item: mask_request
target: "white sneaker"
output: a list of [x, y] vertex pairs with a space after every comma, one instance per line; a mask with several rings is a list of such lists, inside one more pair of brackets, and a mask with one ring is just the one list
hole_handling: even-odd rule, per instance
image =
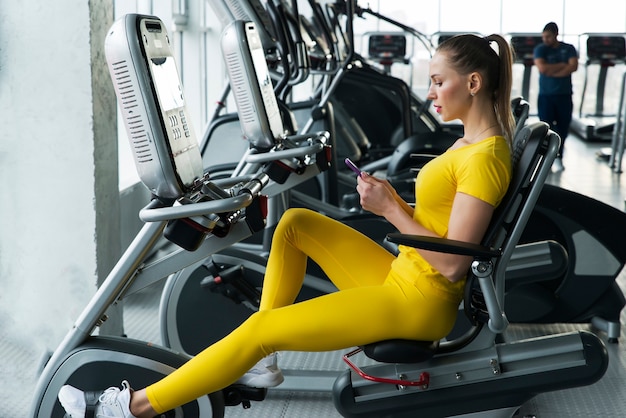
[[278, 386], [280, 384], [284, 381], [284, 377], [280, 369], [277, 364], [277, 353], [273, 353], [262, 359], [251, 369], [247, 372], [239, 379], [234, 383], [251, 387], [260, 388], [266, 388]]
[[[122, 382], [123, 390], [116, 387], [109, 388], [99, 395], [95, 404], [95, 418], [135, 418], [130, 412], [130, 387], [127, 381]], [[65, 385], [60, 390], [58, 394], [59, 401], [67, 413], [66, 417], [75, 418], [84, 418], [86, 412], [87, 402], [85, 398], [86, 394], [82, 391], [69, 385]]]
[[555, 173], [562, 172], [564, 169], [563, 162], [562, 164], [562, 159], [559, 157], [557, 157], [553, 162], [551, 169], [553, 173]]

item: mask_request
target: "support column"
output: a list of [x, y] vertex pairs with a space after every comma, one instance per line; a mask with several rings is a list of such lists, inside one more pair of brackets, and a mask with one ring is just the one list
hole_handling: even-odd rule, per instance
[[[91, 82], [93, 105], [94, 176], [96, 180], [94, 184], [94, 203], [96, 227], [96, 254], [97, 284], [100, 285], [114, 266], [121, 254], [120, 226], [120, 211], [117, 128], [117, 104], [104, 53], [104, 43], [106, 35], [113, 22], [114, 13], [112, 0], [89, 0], [90, 20]], [[119, 304], [109, 309], [108, 314], [109, 319], [100, 328], [100, 334], [115, 335], [123, 335], [122, 306]]]

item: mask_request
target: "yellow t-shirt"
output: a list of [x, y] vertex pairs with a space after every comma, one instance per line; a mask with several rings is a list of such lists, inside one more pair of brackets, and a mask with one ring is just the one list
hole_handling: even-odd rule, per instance
[[[506, 193], [511, 177], [511, 154], [505, 138], [501, 136], [493, 136], [476, 143], [449, 150], [431, 161], [422, 168], [416, 180], [415, 189], [416, 204], [413, 217], [417, 222], [445, 238], [448, 232], [448, 225], [454, 199], [458, 191], [478, 198], [494, 206], [498, 205]], [[453, 283], [448, 280], [423, 259], [416, 249], [405, 246], [399, 246], [399, 255], [392, 265], [392, 270], [405, 278], [416, 277], [426, 278], [442, 297], [461, 300], [463, 294], [464, 280]]]

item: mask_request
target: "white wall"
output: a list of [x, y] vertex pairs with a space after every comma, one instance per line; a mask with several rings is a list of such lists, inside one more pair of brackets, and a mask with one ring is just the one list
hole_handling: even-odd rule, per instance
[[95, 289], [96, 277], [94, 158], [89, 10], [87, 2], [80, 0], [61, 0], [50, 2], [28, 1], [1, 1], [0, 6], [0, 122], [2, 129], [0, 148], [0, 335], [18, 339], [39, 335], [34, 344], [50, 347], [58, 343]]

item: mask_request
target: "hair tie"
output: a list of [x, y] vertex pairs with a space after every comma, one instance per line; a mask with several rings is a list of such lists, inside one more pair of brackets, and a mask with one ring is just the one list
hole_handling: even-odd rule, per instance
[[[483, 38], [489, 47], [498, 57], [500, 56], [499, 51], [499, 45], [496, 40], [492, 39], [488, 39], [488, 37], [487, 36], [483, 37]], [[495, 43], [495, 47], [491, 44], [494, 43]]]

